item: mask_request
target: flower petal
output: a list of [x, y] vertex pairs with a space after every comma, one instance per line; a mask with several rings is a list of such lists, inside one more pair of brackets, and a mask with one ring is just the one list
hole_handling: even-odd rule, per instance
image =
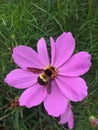
[[70, 100], [75, 102], [80, 101], [81, 101], [86, 97], [88, 93], [87, 92], [87, 87], [86, 83], [82, 78], [78, 77], [73, 77], [75, 78], [70, 77], [58, 76], [59, 77], [55, 78], [57, 85], [58, 83], [59, 88], [61, 91], [65, 96], [66, 97]]
[[78, 76], [82, 75], [88, 71], [90, 69], [91, 65], [91, 55], [87, 52], [80, 52], [74, 55], [64, 64], [59, 68], [59, 74], [65, 76]]
[[72, 111], [71, 109], [70, 117], [68, 121], [68, 126], [70, 129], [71, 130], [73, 129], [74, 125], [74, 116]]
[[67, 33], [65, 32], [59, 36], [56, 41], [55, 46], [55, 58], [54, 65], [55, 67], [59, 67], [68, 60], [71, 56], [74, 50], [75, 46], [75, 41], [71, 33], [69, 32]]
[[53, 65], [55, 60], [55, 43], [53, 38], [51, 37], [50, 38], [51, 51], [51, 65]]
[[64, 123], [68, 122], [68, 126], [70, 130], [72, 130], [74, 125], [74, 118], [73, 111], [72, 113], [70, 102], [67, 107], [67, 108], [63, 114], [61, 114], [59, 123], [61, 124], [65, 124]]
[[43, 64], [42, 64], [38, 55], [32, 48], [25, 46], [21, 45], [19, 46], [14, 48], [13, 51], [12, 56], [16, 64], [20, 67], [24, 69], [28, 68], [26, 67], [39, 68], [39, 69], [43, 68]]
[[51, 93], [47, 95], [44, 101], [44, 104], [45, 108], [49, 115], [51, 115], [57, 117], [63, 113], [64, 113], [65, 110], [67, 106], [68, 102], [68, 101], [60, 91], [58, 88], [58, 87], [54, 81], [52, 81], [51, 86]]
[[67, 122], [68, 122], [69, 119], [71, 114], [71, 109], [70, 104], [68, 104], [67, 108], [63, 114], [61, 114], [60, 118], [60, 122], [58, 123], [63, 124]]
[[26, 70], [18, 69], [11, 71], [6, 77], [4, 80], [5, 82], [9, 84], [9, 85], [14, 87], [17, 88], [21, 89], [30, 87], [34, 85], [37, 81], [38, 74], [37, 76], [37, 74], [33, 74], [33, 73]]
[[37, 47], [38, 53], [41, 60], [41, 61], [45, 67], [50, 64], [49, 61], [48, 51], [47, 48], [46, 43], [44, 39], [45, 38], [41, 38], [38, 42]]
[[38, 105], [45, 99], [46, 95], [47, 94], [46, 89], [43, 88], [43, 86], [41, 86], [38, 84], [34, 85], [34, 86], [29, 88], [23, 92], [19, 100], [20, 107], [21, 106], [25, 106], [29, 108], [33, 106], [37, 106]]

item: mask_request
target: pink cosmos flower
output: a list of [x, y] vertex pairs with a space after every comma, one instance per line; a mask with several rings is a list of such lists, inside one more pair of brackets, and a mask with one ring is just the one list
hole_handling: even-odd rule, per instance
[[72, 130], [74, 125], [74, 116], [72, 111], [71, 108], [72, 107], [70, 103], [69, 103], [66, 110], [65, 111], [60, 117], [60, 122], [58, 123], [63, 124], [67, 122], [68, 122], [68, 126], [70, 130]]
[[37, 52], [32, 49], [32, 48], [22, 45], [19, 46], [13, 49], [12, 58], [13, 56], [14, 61], [20, 68], [14, 70], [9, 73], [6, 77], [4, 81], [9, 84], [9, 85], [19, 89], [26, 89], [21, 95], [19, 100], [20, 106], [25, 106], [29, 108], [33, 106], [39, 105], [42, 102], [44, 102], [44, 106], [50, 116], [51, 115], [57, 117], [64, 113], [66, 109], [68, 104], [68, 100], [74, 101], [75, 102], [83, 100], [87, 95], [87, 86], [85, 80], [82, 78], [78, 76], [80, 76], [87, 72], [90, 68], [91, 64], [90, 59], [91, 61], [91, 55], [86, 52], [83, 51], [76, 54], [72, 55], [74, 51], [75, 47], [75, 41], [71, 33], [69, 32], [67, 33], [65, 32], [59, 36], [56, 41], [51, 37], [50, 36], [51, 54], [51, 60], [49, 60], [49, 57], [46, 45], [44, 38], [42, 38], [38, 41], [37, 46]]

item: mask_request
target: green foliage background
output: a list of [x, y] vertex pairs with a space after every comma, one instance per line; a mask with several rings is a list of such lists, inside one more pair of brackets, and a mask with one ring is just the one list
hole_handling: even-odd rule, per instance
[[58, 35], [65, 31], [71, 31], [76, 39], [76, 52], [81, 51], [88, 51], [92, 56], [92, 66], [89, 72], [83, 76], [87, 80], [89, 94], [87, 98], [82, 102], [77, 103], [73, 103], [73, 110], [75, 117], [75, 123], [74, 130], [98, 130], [98, 127], [92, 128], [89, 121], [89, 117], [93, 115], [98, 118], [98, 1], [96, 0], [0, 0], [0, 130], [68, 130], [67, 124], [62, 126], [57, 123], [57, 119], [48, 116], [44, 109], [43, 105], [29, 109], [23, 107], [21, 108], [15, 108], [11, 109], [9, 103], [14, 99], [20, 96], [23, 90], [18, 90], [14, 88], [10, 87], [6, 84], [5, 84], [3, 80], [7, 73], [8, 73], [13, 69], [17, 68], [11, 57], [11, 48], [12, 48], [21, 44], [30, 46], [36, 50], [36, 45], [39, 38], [44, 37], [47, 42], [48, 47], [49, 45], [49, 37], [52, 36], [56, 39]]

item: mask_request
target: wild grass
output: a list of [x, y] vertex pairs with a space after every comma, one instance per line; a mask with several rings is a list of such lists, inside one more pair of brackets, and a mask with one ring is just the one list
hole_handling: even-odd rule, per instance
[[[6, 74], [17, 67], [13, 61], [11, 57], [11, 48], [12, 48], [21, 44], [30, 46], [36, 50], [36, 45], [39, 38], [44, 37], [47, 42], [48, 47], [49, 45], [49, 37], [52, 36], [56, 39], [58, 35], [65, 31], [69, 31], [72, 32], [76, 40], [76, 52], [81, 51], [88, 51], [92, 56], [92, 65], [91, 69], [88, 73], [83, 76], [87, 82], [88, 86], [89, 95], [83, 102], [73, 103], [73, 110], [75, 117], [75, 123], [74, 130], [98, 130], [98, 127], [92, 128], [89, 121], [89, 117], [93, 115], [98, 118], [98, 1], [96, 0], [38, 0], [40, 1], [34, 0], [0, 0], [0, 127], [5, 127], [6, 130], [69, 130], [66, 124], [62, 126], [58, 124], [57, 120], [49, 116], [45, 111], [42, 104], [40, 106], [29, 109], [24, 107], [11, 109], [9, 105], [10, 102], [17, 97], [19, 97], [22, 91], [16, 89], [11, 87], [4, 83], [4, 79]], [[4, 128], [0, 128], [1, 130], [5, 129]]]

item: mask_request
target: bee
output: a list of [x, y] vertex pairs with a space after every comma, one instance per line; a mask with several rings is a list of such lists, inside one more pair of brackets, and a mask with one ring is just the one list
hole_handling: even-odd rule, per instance
[[52, 80], [55, 75], [55, 68], [51, 66], [47, 67], [39, 76], [38, 79], [38, 83], [41, 85], [45, 85]]
[[[52, 85], [50, 84], [53, 78], [57, 75], [57, 71], [55, 67], [51, 66], [47, 66], [46, 68], [42, 70], [40, 69], [32, 68], [28, 67], [28, 70], [34, 73], [38, 73], [36, 74], [40, 73], [39, 74], [37, 81], [40, 85], [43, 85], [47, 87], [48, 88]], [[47, 88], [47, 90], [48, 90], [48, 89]]]

